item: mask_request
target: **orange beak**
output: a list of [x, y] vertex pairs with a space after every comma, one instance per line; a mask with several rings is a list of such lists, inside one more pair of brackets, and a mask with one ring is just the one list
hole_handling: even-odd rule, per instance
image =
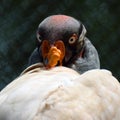
[[62, 62], [64, 58], [65, 54], [65, 48], [64, 43], [60, 40], [55, 42], [54, 45], [51, 46], [47, 40], [44, 40], [42, 44], [42, 54], [45, 66], [48, 68], [49, 68], [53, 67], [59, 64], [60, 65], [62, 65]]

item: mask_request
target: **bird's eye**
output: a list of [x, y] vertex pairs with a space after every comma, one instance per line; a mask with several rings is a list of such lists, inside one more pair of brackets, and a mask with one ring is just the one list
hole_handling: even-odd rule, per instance
[[69, 38], [69, 44], [74, 44], [75, 43], [77, 39], [77, 35], [75, 34], [73, 34], [73, 36]]
[[40, 43], [42, 42], [42, 38], [40, 34], [38, 32], [37, 34], [37, 38]]

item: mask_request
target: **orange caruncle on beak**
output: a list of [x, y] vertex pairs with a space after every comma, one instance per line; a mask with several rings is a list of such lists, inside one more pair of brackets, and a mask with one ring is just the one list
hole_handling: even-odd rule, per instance
[[55, 47], [54, 46], [50, 48], [48, 55], [48, 65], [52, 67], [56, 66], [59, 60], [60, 62], [61, 60], [60, 61], [61, 51]]
[[46, 67], [50, 68], [55, 66], [58, 65], [59, 62], [59, 65], [62, 65], [62, 62], [64, 58], [65, 54], [65, 47], [63, 42], [61, 41], [60, 40], [55, 42], [53, 46], [50, 46], [49, 42], [46, 40], [44, 40], [42, 44], [42, 55], [44, 60], [47, 60], [47, 63], [44, 63]]

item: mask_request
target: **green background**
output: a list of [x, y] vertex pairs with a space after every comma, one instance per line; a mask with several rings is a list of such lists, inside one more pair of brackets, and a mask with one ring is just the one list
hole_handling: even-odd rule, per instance
[[45, 18], [50, 15], [59, 14], [64, 14], [72, 16], [78, 19], [83, 22], [86, 27], [87, 31], [87, 36], [92, 42], [97, 49], [100, 57], [101, 64], [101, 68], [110, 70], [113, 74], [113, 75], [119, 79], [120, 75], [120, 19], [120, 0], [59, 0], [61, 1], [55, 0], [1, 0], [0, 3], [0, 89], [1, 89], [14, 79], [26, 68], [29, 56], [35, 47], [36, 43], [36, 31], [39, 23]]

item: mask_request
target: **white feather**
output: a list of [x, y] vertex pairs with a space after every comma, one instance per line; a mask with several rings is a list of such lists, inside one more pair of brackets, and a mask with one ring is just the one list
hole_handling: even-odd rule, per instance
[[71, 69], [63, 67], [57, 67], [50, 70], [46, 70], [38, 68], [33, 70], [28, 71], [24, 73], [7, 86], [6, 88], [1, 91], [0, 96], [0, 120], [120, 120], [120, 85], [118, 81], [112, 75], [109, 71], [105, 70], [91, 70], [81, 75]]

